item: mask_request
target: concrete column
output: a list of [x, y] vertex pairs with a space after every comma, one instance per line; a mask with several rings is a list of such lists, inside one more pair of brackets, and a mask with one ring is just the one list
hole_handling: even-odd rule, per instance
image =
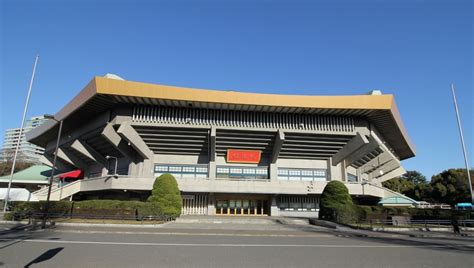
[[278, 165], [274, 163], [271, 163], [269, 167], [269, 177], [271, 182], [277, 182], [278, 180]]
[[272, 153], [271, 159], [271, 163], [276, 163], [277, 160], [284, 142], [285, 141], [285, 137], [284, 133], [280, 128], [276, 134], [273, 148]]
[[341, 168], [341, 181], [345, 182], [347, 181], [346, 176], [347, 176], [346, 169], [346, 160], [343, 160], [340, 166]]
[[108, 169], [105, 167], [103, 167], [101, 172], [101, 176], [107, 176], [108, 172]]
[[208, 175], [210, 180], [215, 180], [216, 178], [216, 162], [214, 161], [210, 161], [208, 167]]
[[145, 177], [146, 178], [153, 178], [154, 176], [154, 169], [153, 160], [148, 159], [144, 159], [142, 163], [141, 162], [142, 167], [142, 171], [141, 176]]
[[362, 177], [361, 168], [357, 168], [359, 169], [356, 169], [357, 180], [358, 182], [362, 182]]
[[270, 212], [270, 216], [279, 216], [279, 209], [277, 205], [277, 197], [278, 196], [274, 195], [271, 197]]
[[208, 198], [208, 203], [207, 207], [208, 215], [215, 215], [215, 210], [216, 212], [215, 205], [215, 198], [213, 193], [209, 193]]
[[210, 161], [214, 162], [216, 159], [216, 149], [215, 151], [216, 145], [216, 127], [214, 126], [212, 126], [210, 130], [209, 141], [209, 161]]
[[327, 160], [327, 181], [329, 181], [333, 180], [332, 175], [332, 157]]

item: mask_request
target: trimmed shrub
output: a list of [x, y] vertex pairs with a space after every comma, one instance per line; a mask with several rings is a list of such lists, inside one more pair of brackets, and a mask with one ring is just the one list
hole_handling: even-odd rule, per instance
[[[32, 214], [39, 214], [44, 212], [46, 205], [46, 201], [32, 202], [20, 201], [11, 202], [10, 211], [11, 211], [9, 216], [11, 220], [21, 220], [27, 218]], [[48, 213], [52, 214], [61, 215], [66, 215], [70, 213], [72, 202], [68, 201], [51, 201], [49, 205]]]
[[[59, 216], [63, 215], [67, 217], [71, 215], [81, 215], [104, 216], [128, 216], [141, 218], [145, 217], [170, 216], [162, 213], [155, 203], [148, 202], [132, 201], [102, 200], [87, 200], [85, 201], [72, 202], [68, 201], [50, 201], [49, 213], [55, 214]], [[45, 201], [41, 201], [39, 202], [12, 202], [12, 207], [11, 212], [5, 215], [7, 220], [21, 220], [27, 218], [32, 214], [39, 214], [43, 212], [45, 207]]]
[[[33, 202], [21, 201], [11, 202], [11, 212], [28, 213], [40, 213], [44, 212], [46, 205], [46, 201]], [[70, 201], [50, 201], [49, 206], [48, 212], [55, 214], [65, 214], [69, 213], [71, 208], [72, 202]]]
[[327, 184], [322, 193], [321, 198], [319, 216], [320, 218], [335, 221], [346, 224], [353, 222], [357, 219], [357, 207], [353, 203], [346, 186], [342, 182], [338, 181], [332, 181]]
[[179, 217], [181, 213], [182, 201], [181, 195], [179, 190], [178, 185], [174, 177], [170, 174], [163, 174], [156, 179], [154, 183], [152, 193], [148, 200], [150, 203], [155, 203], [159, 210], [165, 214], [175, 218]]

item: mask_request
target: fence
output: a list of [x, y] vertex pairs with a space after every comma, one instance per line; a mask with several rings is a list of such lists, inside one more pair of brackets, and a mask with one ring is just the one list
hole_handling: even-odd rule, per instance
[[36, 213], [30, 212], [14, 212], [12, 215], [12, 220], [23, 220], [27, 219], [31, 223], [37, 222], [39, 220], [43, 220], [44, 218], [51, 223], [56, 222], [67, 221], [75, 219], [86, 220], [93, 220], [99, 222], [106, 223], [106, 221], [127, 222], [134, 221], [139, 222], [143, 224], [147, 222], [153, 222], [158, 223], [169, 222], [175, 219], [171, 217], [166, 215], [140, 215], [135, 212], [131, 213], [117, 214], [110, 214], [106, 213], [98, 215], [97, 214], [75, 213], [46, 213], [48, 214], [37, 212]]
[[[392, 220], [386, 220], [374, 219], [372, 220], [368, 220], [358, 221], [355, 225], [360, 228], [366, 227], [375, 228], [379, 227], [384, 228], [390, 227], [391, 228], [433, 228], [452, 227], [454, 223], [450, 220], [411, 220], [400, 223], [396, 220], [390, 219]], [[468, 220], [457, 220], [459, 227], [474, 227], [474, 219]]]

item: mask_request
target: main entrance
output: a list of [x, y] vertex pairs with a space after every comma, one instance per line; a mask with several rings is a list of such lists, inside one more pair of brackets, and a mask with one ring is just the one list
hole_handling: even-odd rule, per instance
[[238, 215], [257, 216], [268, 215], [269, 206], [268, 199], [265, 197], [251, 196], [247, 197], [237, 196], [227, 196], [217, 197], [216, 195], [216, 215]]

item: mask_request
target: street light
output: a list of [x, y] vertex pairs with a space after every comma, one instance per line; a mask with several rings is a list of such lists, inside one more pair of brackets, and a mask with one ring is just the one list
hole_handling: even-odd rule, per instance
[[44, 117], [46, 119], [50, 119], [55, 121], [59, 123], [59, 127], [56, 144], [54, 156], [52, 166], [53, 164], [51, 174], [48, 185], [48, 191], [45, 208], [43, 217], [42, 226], [43, 230], [46, 226], [46, 219], [49, 209], [50, 198], [52, 186], [53, 179], [54, 177], [55, 169], [57, 158], [58, 149], [61, 135], [63, 123], [63, 120], [57, 120], [53, 115], [45, 114]]
[[107, 155], [105, 158], [107, 159], [114, 158], [115, 160], [115, 165], [114, 172], [113, 176], [117, 176], [117, 168], [118, 158], [114, 156]]
[[29, 100], [31, 95], [33, 82], [35, 77], [37, 62], [38, 64], [39, 55], [36, 55], [31, 78], [30, 80], [29, 87], [25, 104], [22, 119], [18, 137], [15, 148], [11, 170], [10, 177], [4, 203], [3, 213], [5, 213], [7, 209], [10, 195], [10, 192], [14, 175], [16, 162], [20, 145], [21, 140], [24, 126], [25, 118], [28, 110]]

